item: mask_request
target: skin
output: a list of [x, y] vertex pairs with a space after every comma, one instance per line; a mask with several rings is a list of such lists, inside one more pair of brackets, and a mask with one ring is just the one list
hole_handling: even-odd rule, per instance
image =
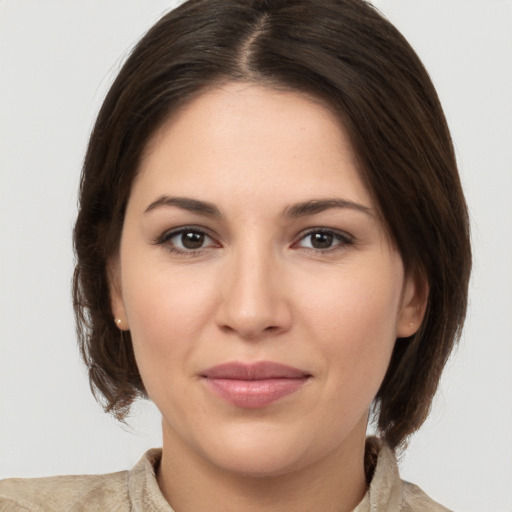
[[[111, 292], [114, 315], [121, 320], [120, 328], [131, 330], [136, 358], [146, 389], [163, 416], [163, 458], [157, 478], [163, 494], [177, 512], [261, 510], [351, 511], [363, 497], [367, 486], [363, 466], [364, 444], [369, 407], [385, 375], [396, 338], [413, 335], [421, 321], [425, 302], [412, 280], [405, 277], [401, 259], [387, 237], [357, 170], [354, 155], [343, 128], [326, 107], [303, 95], [237, 83], [208, 90], [172, 116], [149, 142], [128, 202], [119, 254], [111, 264]], [[200, 375], [206, 368], [230, 361], [276, 361], [302, 370], [310, 376], [300, 389], [264, 407], [253, 409], [238, 407], [213, 394]], [[359, 206], [332, 207], [298, 216], [286, 215], [296, 203], [325, 199], [349, 201]], [[213, 204], [221, 216], [206, 215], [161, 200], [162, 196], [188, 198]], [[187, 250], [177, 229], [185, 227], [199, 247]]]

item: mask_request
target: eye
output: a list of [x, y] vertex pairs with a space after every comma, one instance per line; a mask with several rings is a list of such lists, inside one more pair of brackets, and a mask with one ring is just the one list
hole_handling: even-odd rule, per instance
[[304, 234], [295, 245], [296, 247], [314, 250], [317, 251], [324, 251], [335, 250], [337, 249], [353, 243], [352, 239], [349, 235], [328, 229], [317, 229], [319, 228], [308, 231], [305, 235]]
[[199, 228], [191, 227], [183, 227], [181, 228], [166, 232], [159, 237], [154, 243], [158, 245], [164, 245], [169, 251], [180, 254], [186, 254], [197, 253], [204, 249], [219, 246], [209, 235]]

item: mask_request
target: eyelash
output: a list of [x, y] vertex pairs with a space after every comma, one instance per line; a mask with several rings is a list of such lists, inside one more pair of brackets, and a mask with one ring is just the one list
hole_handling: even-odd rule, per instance
[[[191, 257], [201, 256], [207, 249], [222, 247], [205, 230], [197, 226], [184, 226], [182, 227], [165, 232], [154, 241], [154, 244], [164, 246], [171, 253]], [[291, 245], [299, 250], [312, 251], [317, 254], [328, 254], [342, 250], [347, 246], [354, 244], [354, 238], [349, 234], [335, 230], [326, 228], [311, 228], [305, 232], [301, 233], [295, 242]], [[186, 233], [203, 235], [214, 243], [205, 247], [203, 246], [196, 249], [182, 249], [171, 243], [172, 239]], [[322, 249], [311, 247], [301, 247], [299, 243], [316, 234], [327, 235], [332, 236], [332, 240], [338, 243], [328, 248]]]
[[341, 250], [347, 247], [346, 246], [354, 244], [354, 238], [350, 235], [346, 233], [331, 229], [325, 228], [312, 228], [303, 233], [302, 232], [297, 242], [292, 245], [296, 245], [300, 242], [315, 234], [327, 235], [332, 236], [333, 241], [337, 241], [337, 244], [325, 249], [320, 249], [312, 247], [304, 248], [302, 249], [310, 250], [320, 254], [327, 254]]
[[[201, 255], [207, 247], [201, 247], [197, 249], [182, 249], [171, 243], [172, 239], [186, 233], [200, 234], [209, 239], [214, 241], [207, 231], [196, 226], [184, 226], [182, 227], [165, 232], [155, 240], [154, 244], [157, 245], [165, 246], [166, 250], [174, 254], [182, 255], [192, 257]], [[220, 247], [220, 244], [214, 244], [214, 246]]]

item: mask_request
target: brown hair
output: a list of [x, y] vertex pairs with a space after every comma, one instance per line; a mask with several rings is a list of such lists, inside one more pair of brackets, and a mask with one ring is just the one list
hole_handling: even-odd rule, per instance
[[91, 388], [106, 410], [123, 419], [135, 397], [146, 394], [134, 357], [129, 332], [123, 342], [112, 318], [106, 262], [118, 249], [125, 209], [142, 152], [154, 132], [172, 112], [211, 85], [231, 81], [242, 81], [307, 93], [326, 102], [339, 117], [358, 156], [362, 176], [408, 274], [424, 278], [429, 288], [427, 311], [422, 326], [414, 336], [396, 342], [389, 368], [375, 400], [374, 416], [380, 433], [393, 448], [398, 446], [425, 421], [445, 363], [461, 331], [466, 309], [471, 259], [468, 218], [448, 127], [434, 87], [419, 59], [402, 35], [370, 5], [362, 0], [189, 0], [162, 18], [135, 47], [109, 91], [97, 119], [86, 154], [80, 186], [80, 207], [74, 233], [74, 244], [77, 259], [73, 287], [78, 336], [82, 355], [89, 369]]

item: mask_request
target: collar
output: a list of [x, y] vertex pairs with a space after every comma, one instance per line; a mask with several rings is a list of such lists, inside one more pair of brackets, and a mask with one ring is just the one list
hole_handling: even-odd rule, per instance
[[[372, 475], [368, 490], [362, 500], [353, 512], [374, 512], [386, 510], [401, 510], [403, 485], [399, 475], [397, 462], [393, 451], [377, 437], [369, 437], [366, 441], [367, 474]], [[156, 474], [162, 455], [161, 449], [150, 449], [128, 474], [128, 488], [130, 503], [134, 512], [174, 512], [163, 496], [157, 483]]]

